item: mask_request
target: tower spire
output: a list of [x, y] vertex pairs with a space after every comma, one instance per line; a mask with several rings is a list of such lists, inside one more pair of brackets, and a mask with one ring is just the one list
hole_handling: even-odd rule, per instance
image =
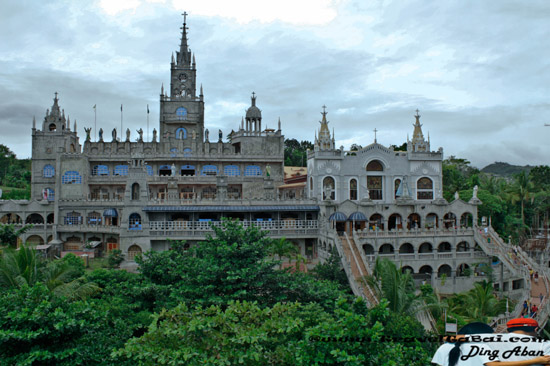
[[180, 29], [182, 29], [181, 43], [179, 52], [177, 52], [177, 62], [178, 66], [190, 66], [191, 60], [191, 52], [188, 47], [187, 31], [186, 20], [186, 16], [189, 15], [185, 12], [182, 14], [184, 18], [183, 25]]

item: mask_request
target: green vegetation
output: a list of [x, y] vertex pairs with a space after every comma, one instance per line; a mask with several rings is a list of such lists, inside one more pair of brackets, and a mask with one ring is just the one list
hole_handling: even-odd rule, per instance
[[0, 144], [0, 187], [2, 190], [2, 199], [26, 199], [30, 198], [31, 166], [31, 159], [25, 159], [21, 160], [16, 158], [16, 156], [7, 146]]
[[[427, 365], [436, 344], [421, 342], [379, 341], [382, 336], [419, 338], [426, 335], [421, 325], [407, 314], [391, 312], [388, 301], [368, 310], [364, 302], [351, 296], [338, 281], [343, 280], [337, 260], [333, 259], [313, 275], [277, 269], [280, 263], [280, 254], [269, 254], [287, 246], [284, 241], [275, 243], [254, 227], [245, 229], [235, 221], [225, 221], [222, 228], [216, 228], [214, 236], [192, 247], [173, 241], [171, 250], [163, 252], [149, 252], [140, 257], [140, 274], [111, 269], [86, 270], [80, 258], [68, 256], [61, 260], [46, 261], [30, 248], [24, 247], [19, 251], [5, 250], [0, 259], [0, 364], [35, 365], [200, 365], [244, 364], [251, 365], [309, 365], [313, 364], [356, 365]], [[338, 337], [339, 341], [324, 341], [325, 337]], [[374, 340], [362, 342], [354, 337]]]
[[285, 166], [290, 166], [307, 167], [307, 150], [313, 150], [314, 147], [312, 143], [308, 141], [303, 141], [299, 142], [295, 139], [286, 139], [284, 142], [284, 160]]

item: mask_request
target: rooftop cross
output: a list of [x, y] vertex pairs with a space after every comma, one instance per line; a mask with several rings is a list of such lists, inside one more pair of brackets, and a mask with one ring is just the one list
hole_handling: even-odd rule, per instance
[[323, 110], [323, 113], [327, 113], [326, 112], [325, 109], [326, 111], [326, 106], [324, 105], [322, 106]]
[[184, 13], [182, 14], [184, 18], [184, 25], [186, 22], [186, 16], [189, 14], [184, 11]]
[[59, 99], [56, 97], [58, 96], [58, 92], [53, 93], [55, 94], [55, 99]]
[[419, 117], [420, 117], [419, 112], [418, 108], [417, 110], [416, 108], [416, 115], [414, 116]]
[[255, 98], [255, 92], [252, 92], [252, 97]]

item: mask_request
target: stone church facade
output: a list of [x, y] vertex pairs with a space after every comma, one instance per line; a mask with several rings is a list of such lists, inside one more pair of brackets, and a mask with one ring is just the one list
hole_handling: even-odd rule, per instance
[[294, 242], [312, 265], [327, 257], [331, 247], [340, 247], [341, 235], [347, 235], [360, 250], [361, 259], [370, 266], [377, 257], [386, 257], [433, 281], [442, 276], [456, 278], [454, 290], [468, 287], [467, 273], [484, 275], [476, 269], [479, 263], [488, 262], [490, 258], [480, 247], [474, 234], [479, 200], [446, 202], [441, 195], [443, 150], [431, 151], [429, 139], [424, 140], [418, 112], [407, 151], [399, 151], [374, 143], [355, 152], [335, 147], [334, 137], [328, 129], [327, 113], [323, 108], [321, 126], [315, 138], [315, 149], [308, 153], [306, 184], [293, 186], [297, 194], [282, 194], [279, 188], [284, 186], [284, 141], [280, 121], [277, 129], [264, 129], [256, 95], [252, 93], [251, 104], [242, 120], [235, 123], [234, 130], [225, 139], [221, 131], [209, 131], [205, 124], [203, 87], [197, 88], [197, 70], [194, 57], [187, 44], [187, 29], [184, 21], [180, 47], [170, 64], [170, 86], [160, 93], [160, 120], [149, 141], [144, 140], [142, 129], [138, 130], [138, 141], [130, 141], [131, 131], [112, 131], [109, 137], [100, 130], [97, 141], [92, 141], [91, 130], [87, 128], [83, 143], [61, 107], [57, 93], [40, 126], [33, 120], [32, 135], [32, 199], [23, 201], [0, 201], [0, 223], [34, 224], [21, 240], [40, 246], [57, 255], [63, 252], [87, 253], [92, 246], [103, 252], [120, 248], [130, 263], [138, 253], [150, 250], [168, 250], [170, 240], [185, 240], [191, 245], [205, 238], [223, 217], [238, 218], [245, 225], [256, 225], [275, 238], [284, 237]]

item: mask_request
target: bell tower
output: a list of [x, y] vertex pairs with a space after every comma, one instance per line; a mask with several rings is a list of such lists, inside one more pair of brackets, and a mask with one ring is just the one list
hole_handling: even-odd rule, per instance
[[195, 57], [188, 45], [186, 18], [188, 14], [184, 11], [180, 47], [175, 56], [172, 53], [171, 64], [171, 71], [170, 86], [168, 92], [170, 94], [165, 94], [164, 87], [161, 88], [160, 103], [160, 142], [172, 146], [177, 146], [184, 147], [188, 152], [192, 145], [192, 139], [198, 139], [198, 141], [203, 141], [204, 122], [204, 107], [203, 94], [201, 85], [199, 97], [197, 96], [196, 87], [196, 66]]

